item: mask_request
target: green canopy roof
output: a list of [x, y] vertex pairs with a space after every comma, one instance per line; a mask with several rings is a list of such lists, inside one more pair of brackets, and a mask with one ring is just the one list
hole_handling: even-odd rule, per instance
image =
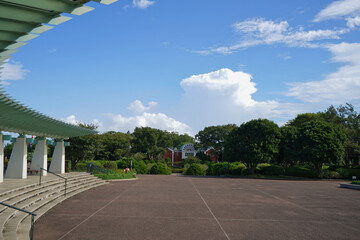
[[[81, 15], [94, 9], [88, 6], [83, 5], [91, 0], [0, 0], [0, 72], [2, 68], [1, 65], [5, 64], [11, 56], [10, 55], [16, 52], [18, 48], [26, 44], [30, 40], [37, 37], [42, 33], [53, 28], [55, 26], [71, 19], [71, 17], [60, 15], [64, 13], [76, 15]], [[48, 137], [63, 138], [93, 134], [97, 132], [95, 131], [83, 128], [54, 119], [27, 107], [13, 99], [4, 92], [0, 81], [0, 130]], [[110, 4], [118, 0], [92, 0], [104, 4]]]

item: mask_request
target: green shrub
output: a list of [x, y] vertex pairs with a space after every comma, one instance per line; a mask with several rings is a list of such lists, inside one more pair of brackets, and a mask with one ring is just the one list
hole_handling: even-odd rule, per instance
[[184, 172], [184, 168], [173, 168], [171, 169], [172, 173], [183, 173]]
[[104, 168], [103, 167], [103, 166], [101, 162], [102, 161], [96, 160], [98, 161], [88, 161], [87, 164], [92, 164], [98, 167]]
[[271, 165], [269, 166], [265, 166], [260, 169], [260, 173], [264, 175], [270, 175], [277, 176], [282, 175], [284, 174], [284, 170], [281, 166]]
[[353, 175], [354, 176], [357, 176], [355, 177], [360, 178], [360, 169], [353, 169], [341, 168], [337, 168], [336, 171], [337, 172], [342, 176], [340, 177], [347, 179], [351, 179]]
[[331, 165], [325, 170], [332, 171], [337, 171], [335, 170], [341, 167], [338, 165]]
[[148, 173], [148, 169], [147, 166], [144, 161], [140, 160], [142, 161], [133, 161], [133, 169], [135, 169], [136, 173], [139, 174], [146, 174]]
[[243, 168], [244, 170], [245, 166], [243, 163], [239, 162], [232, 162], [234, 163], [230, 163], [230, 174], [235, 175], [242, 175], [241, 173]]
[[182, 160], [183, 167], [184, 166], [187, 164], [192, 165], [190, 164], [196, 163], [200, 164], [201, 162], [201, 160], [193, 156], [188, 156], [188, 157]]
[[350, 184], [355, 184], [360, 185], [360, 181], [354, 181]]
[[167, 175], [171, 174], [171, 172], [169, 168], [164, 164], [160, 162], [155, 164], [151, 167], [150, 173], [153, 174], [158, 174]]
[[86, 172], [87, 170], [87, 164], [85, 163], [77, 163], [75, 166], [74, 170], [78, 172]]
[[192, 163], [185, 173], [186, 175], [190, 175], [203, 176], [205, 175], [205, 173], [201, 165], [201, 164], [196, 163]]
[[117, 162], [116, 160], [117, 166], [118, 169], [123, 169], [127, 168], [127, 164], [126, 160], [118, 160]]
[[71, 172], [71, 160], [66, 160], [65, 163], [65, 172]]
[[208, 164], [207, 175], [213, 176], [217, 176], [224, 175], [228, 173], [228, 163], [224, 162], [220, 163], [210, 163], [209, 166]]
[[285, 175], [292, 176], [300, 177], [311, 178], [318, 178], [318, 174], [315, 170], [306, 168], [305, 167], [295, 166], [293, 167], [287, 168], [285, 171]]
[[105, 167], [103, 168], [110, 169], [114, 169], [112, 170], [118, 169], [117, 164], [115, 161], [106, 161], [103, 166]]
[[261, 171], [263, 168], [271, 166], [271, 164], [267, 163], [261, 163], [257, 165], [258, 170]]
[[326, 170], [324, 171], [321, 173], [320, 173], [319, 177], [325, 179], [340, 179], [341, 177], [342, 176], [338, 173], [339, 172]]

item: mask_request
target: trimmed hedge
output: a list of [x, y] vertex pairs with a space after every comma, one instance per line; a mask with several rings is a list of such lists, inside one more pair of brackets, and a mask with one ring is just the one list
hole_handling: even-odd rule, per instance
[[337, 173], [339, 172], [333, 171], [325, 170], [320, 174], [320, 178], [327, 179], [339, 179], [341, 178], [341, 174]]
[[133, 161], [133, 169], [135, 169], [136, 173], [139, 174], [146, 174], [148, 173], [148, 169], [147, 166], [144, 161], [140, 160], [142, 161]]
[[269, 175], [276, 176], [283, 175], [284, 173], [284, 169], [280, 166], [272, 165], [270, 166], [266, 166], [261, 168], [260, 173], [264, 175]]
[[120, 160], [116, 161], [117, 164], [117, 168], [119, 169], [123, 169], [127, 168], [127, 162], [124, 160]]
[[357, 176], [355, 177], [360, 178], [360, 169], [353, 169], [341, 168], [337, 168], [336, 171], [337, 172], [341, 175], [342, 178], [351, 179], [352, 177], [353, 176]]
[[159, 163], [154, 164], [151, 168], [150, 173], [152, 174], [156, 174], [167, 175], [171, 174], [171, 172], [169, 168], [164, 164], [159, 162]]
[[221, 163], [211, 163], [207, 166], [209, 166], [207, 170], [207, 175], [213, 176], [217, 176], [224, 175], [228, 173], [228, 163], [223, 162]]
[[114, 169], [112, 170], [118, 169], [117, 163], [114, 161], [106, 161], [103, 165], [104, 168], [109, 169]]
[[65, 163], [65, 172], [71, 172], [71, 160], [66, 160]]
[[205, 172], [200, 164], [196, 163], [192, 163], [185, 173], [186, 175], [190, 175], [203, 176], [205, 175]]
[[85, 163], [77, 163], [75, 166], [74, 171], [81, 172], [86, 172], [87, 170], [87, 164]]
[[293, 167], [287, 168], [285, 171], [285, 175], [292, 176], [300, 177], [311, 178], [317, 178], [319, 177], [317, 172], [315, 170], [306, 168], [305, 167], [295, 166]]

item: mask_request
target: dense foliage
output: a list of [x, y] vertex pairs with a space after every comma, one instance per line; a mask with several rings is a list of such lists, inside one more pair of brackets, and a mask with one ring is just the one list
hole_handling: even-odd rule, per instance
[[239, 127], [232, 130], [229, 136], [225, 149], [226, 153], [226, 157], [232, 160], [243, 162], [248, 169], [250, 174], [254, 174], [256, 168], [259, 163], [269, 162], [277, 157], [281, 135], [279, 127], [272, 121], [265, 119], [256, 119], [243, 124]]

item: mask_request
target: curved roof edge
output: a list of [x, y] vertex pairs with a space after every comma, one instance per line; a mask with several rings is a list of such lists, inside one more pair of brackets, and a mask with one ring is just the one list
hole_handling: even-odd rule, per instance
[[[6, 63], [13, 53], [17, 52], [19, 47], [26, 45], [28, 41], [39, 36], [42, 33], [53, 28], [53, 27], [71, 19], [71, 17], [60, 15], [64, 13], [76, 15], [81, 15], [92, 10], [94, 8], [83, 5], [91, 0], [0, 0], [0, 72], [2, 69], [2, 65]], [[84, 128], [55, 119], [38, 112], [18, 102], [3, 91], [0, 78], [0, 130], [39, 136], [68, 139], [66, 138], [86, 135], [98, 133], [96, 131]], [[107, 5], [117, 1], [118, 0], [92, 0]]]

